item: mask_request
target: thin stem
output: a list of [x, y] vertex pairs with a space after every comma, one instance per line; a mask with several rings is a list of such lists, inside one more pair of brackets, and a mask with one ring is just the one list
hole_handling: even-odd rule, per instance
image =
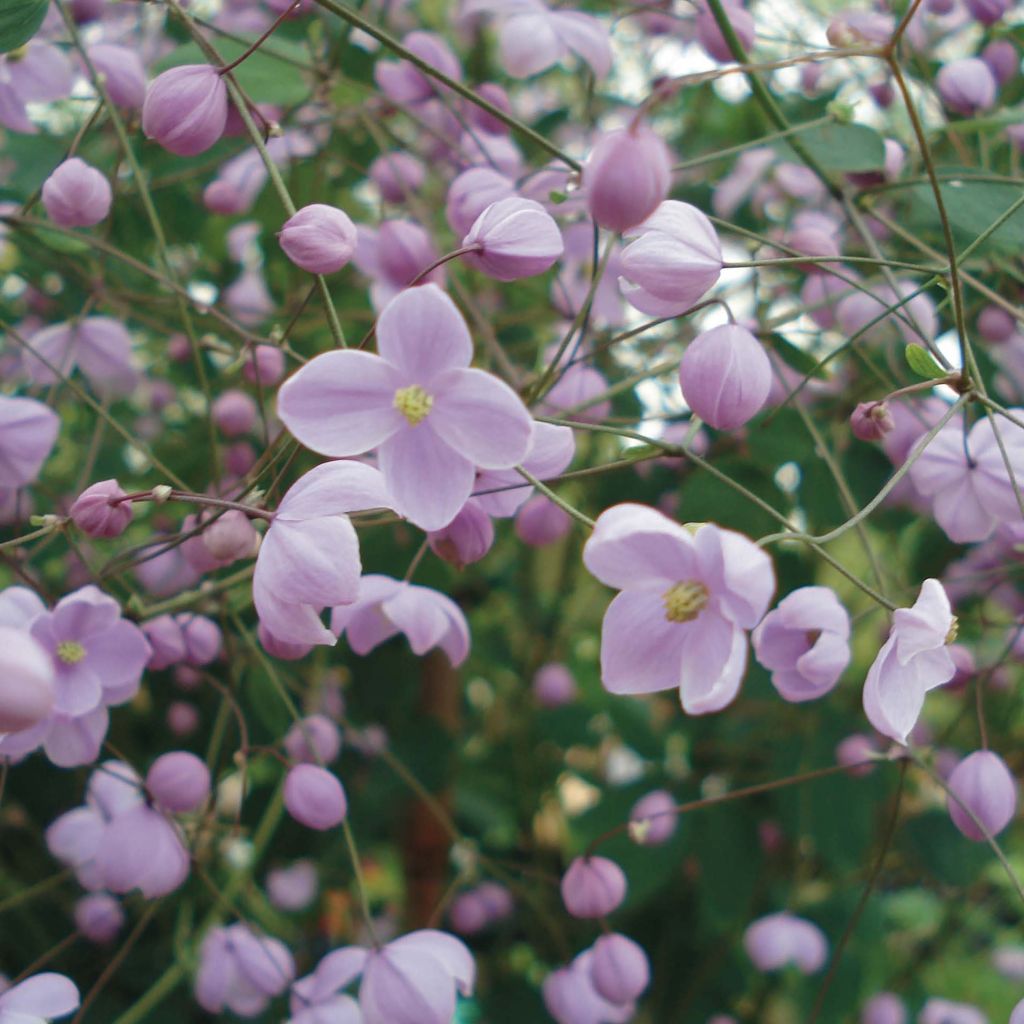
[[223, 75], [234, 70], [245, 60], [259, 49], [262, 45], [277, 29], [291, 13], [301, 5], [302, 0], [297, 0], [283, 11], [265, 32], [234, 61], [218, 69], [218, 74]]

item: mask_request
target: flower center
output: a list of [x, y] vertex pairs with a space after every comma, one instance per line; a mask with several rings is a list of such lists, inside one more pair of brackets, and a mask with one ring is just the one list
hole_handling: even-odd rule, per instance
[[662, 595], [666, 619], [671, 622], [682, 623], [696, 619], [709, 602], [709, 593], [707, 587], [699, 581], [687, 581], [676, 584]]
[[957, 641], [959, 625], [957, 617], [953, 616], [951, 622], [951, 624], [944, 641], [947, 646], [956, 642]]
[[74, 641], [63, 641], [58, 644], [56, 652], [59, 659], [66, 664], [71, 665], [81, 662], [86, 655], [86, 651], [82, 644]]
[[424, 420], [431, 410], [435, 399], [417, 384], [396, 390], [393, 405], [406, 418], [410, 425], [415, 426]]

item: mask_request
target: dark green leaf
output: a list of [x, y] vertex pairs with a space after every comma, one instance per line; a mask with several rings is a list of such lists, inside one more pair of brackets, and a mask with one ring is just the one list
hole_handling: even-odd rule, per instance
[[46, 16], [49, 0], [1, 0], [0, 5], [0, 52], [9, 52], [22, 46], [32, 38]]
[[[948, 180], [939, 185], [945, 208], [959, 249], [965, 248], [990, 229], [1021, 197], [1021, 190], [1017, 185], [966, 180]], [[993, 248], [1018, 253], [1024, 245], [1024, 206], [1015, 212], [979, 246], [979, 251], [989, 251]], [[942, 230], [933, 193], [929, 185], [921, 184], [912, 189], [912, 196], [916, 209], [911, 208], [916, 220], [931, 227], [937, 234]], [[948, 174], [948, 169], [939, 168], [939, 174]]]
[[826, 170], [842, 172], [866, 172], [880, 169], [884, 166], [885, 152], [882, 137], [871, 128], [858, 124], [838, 124], [830, 124], [799, 134], [797, 143], [806, 151]]
[[922, 378], [930, 380], [945, 377], [945, 372], [942, 368], [925, 348], [916, 344], [908, 344], [905, 349], [905, 358], [912, 371]]

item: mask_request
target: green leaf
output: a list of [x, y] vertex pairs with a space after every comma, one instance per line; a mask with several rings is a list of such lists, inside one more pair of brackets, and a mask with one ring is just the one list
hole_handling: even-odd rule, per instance
[[47, 13], [49, 0], [1, 0], [0, 5], [0, 52], [9, 52], [22, 46], [31, 39], [42, 23]]
[[[964, 248], [990, 229], [1021, 197], [1020, 189], [1017, 185], [954, 179], [942, 182], [939, 187], [950, 224], [953, 230], [958, 249]], [[1016, 211], [978, 247], [979, 253], [996, 249], [1016, 255], [1024, 246], [1024, 206]], [[912, 193], [913, 206], [911, 211], [916, 221], [929, 227], [938, 235], [942, 229], [931, 187], [926, 184], [914, 186]], [[939, 167], [939, 173], [948, 175], [951, 169]]]
[[905, 349], [905, 358], [912, 371], [921, 378], [931, 380], [945, 377], [946, 373], [926, 349], [916, 344], [908, 344]]
[[809, 376], [825, 380], [828, 376], [827, 369], [818, 366], [819, 360], [806, 351], [799, 348], [777, 333], [773, 333], [765, 339], [771, 347], [789, 367], [804, 376]]
[[[311, 90], [304, 72], [292, 61], [307, 64], [308, 55], [302, 47], [284, 40], [275, 39], [248, 57], [233, 73], [249, 98], [255, 101], [289, 106], [301, 104], [308, 98]], [[191, 64], [208, 64], [208, 60], [196, 44], [189, 43], [174, 50], [158, 63], [157, 68], [161, 72], [176, 66]], [[220, 40], [216, 48], [225, 62], [229, 63], [242, 55], [248, 47], [232, 40]]]
[[881, 135], [864, 124], [825, 124], [818, 128], [801, 133], [797, 137], [801, 146], [826, 170], [840, 172], [865, 172], [879, 170], [884, 166], [885, 150]]

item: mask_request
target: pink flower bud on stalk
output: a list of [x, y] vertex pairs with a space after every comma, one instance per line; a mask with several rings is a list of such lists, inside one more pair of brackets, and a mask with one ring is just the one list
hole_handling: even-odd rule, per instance
[[125, 46], [101, 43], [88, 48], [89, 59], [96, 71], [103, 75], [106, 91], [115, 105], [131, 110], [141, 109], [145, 101], [147, 82], [145, 69], [137, 52]]
[[572, 519], [566, 511], [543, 495], [535, 495], [517, 513], [515, 524], [516, 535], [528, 546], [540, 548], [555, 543], [567, 535], [572, 528]]
[[512, 196], [491, 204], [478, 217], [462, 241], [462, 247], [475, 250], [465, 255], [465, 261], [487, 275], [501, 281], [510, 281], [537, 275], [549, 269], [564, 251], [562, 236], [555, 221], [540, 204], [532, 200]]
[[590, 964], [590, 976], [595, 989], [602, 997], [616, 1006], [633, 1002], [645, 991], [650, 981], [650, 964], [646, 953], [639, 944], [625, 936], [617, 933], [602, 935], [593, 945], [593, 954]]
[[105, 219], [109, 214], [113, 198], [110, 184], [102, 173], [76, 156], [61, 163], [46, 180], [41, 189], [42, 202], [51, 220], [58, 226], [68, 228], [93, 226]]
[[485, 209], [492, 204], [516, 195], [515, 183], [512, 179], [490, 167], [471, 167], [457, 176], [448, 189], [445, 212], [448, 224], [457, 236], [465, 236]]
[[898, 996], [889, 992], [880, 992], [867, 1001], [864, 1006], [861, 1017], [861, 1024], [907, 1024], [908, 1018], [906, 1007]]
[[851, 431], [856, 438], [863, 441], [875, 441], [879, 440], [894, 429], [895, 424], [886, 402], [877, 402], [859, 403], [850, 417], [850, 425]]
[[292, 262], [301, 268], [315, 274], [327, 274], [336, 272], [349, 263], [355, 253], [357, 237], [355, 226], [347, 214], [338, 208], [323, 204], [312, 204], [297, 211], [284, 225], [278, 235], [281, 247]]
[[281, 380], [285, 372], [285, 359], [284, 352], [276, 346], [263, 344], [254, 346], [246, 355], [242, 370], [243, 377], [248, 381], [266, 388], [274, 386]]
[[69, 512], [71, 518], [75, 525], [87, 535], [95, 538], [112, 538], [122, 534], [132, 519], [132, 507], [130, 501], [116, 501], [126, 497], [126, 493], [114, 479], [97, 482], [82, 492], [72, 505]]
[[733, 430], [746, 423], [761, 410], [767, 400], [771, 387], [772, 376], [771, 365], [759, 341], [745, 328], [735, 324], [726, 324], [701, 333], [688, 346], [681, 361], [679, 375], [684, 398], [694, 413], [717, 430]]
[[107, 893], [91, 893], [78, 900], [74, 910], [74, 919], [77, 930], [90, 941], [102, 945], [112, 942], [117, 936], [124, 924], [125, 917], [118, 900]]
[[[467, 113], [470, 123], [480, 130], [496, 135], [508, 135], [509, 129], [507, 124], [486, 110], [472, 103]], [[512, 114], [512, 106], [507, 93], [498, 83], [484, 82], [475, 89], [477, 95], [486, 100], [495, 107], [508, 114]]]
[[876, 745], [870, 736], [858, 733], [849, 736], [840, 741], [836, 748], [835, 754], [837, 763], [846, 767], [849, 775], [856, 777], [866, 775], [874, 770], [874, 764], [863, 764], [878, 752]]
[[383, 154], [374, 159], [368, 169], [368, 176], [376, 184], [381, 196], [386, 202], [401, 203], [407, 200], [409, 196], [417, 194], [425, 179], [426, 171], [422, 162], [411, 154], [403, 151], [398, 151]]
[[1016, 330], [1016, 319], [1009, 313], [996, 305], [989, 305], [984, 308], [978, 317], [977, 324], [978, 333], [987, 341], [998, 344], [1008, 341], [1014, 334]]
[[440, 558], [460, 569], [483, 558], [493, 545], [495, 534], [492, 518], [471, 498], [449, 525], [440, 530], [428, 532], [428, 539], [431, 550]]
[[998, 39], [991, 42], [981, 51], [981, 58], [989, 68], [1000, 87], [1013, 80], [1020, 73], [1020, 57], [1015, 45], [1009, 39]]
[[801, 973], [809, 975], [821, 970], [828, 958], [828, 942], [823, 932], [813, 923], [785, 911], [760, 918], [751, 924], [744, 934], [743, 945], [755, 967], [762, 972], [773, 972], [793, 964]]
[[677, 828], [679, 816], [674, 798], [666, 790], [654, 790], [638, 800], [631, 810], [629, 816], [629, 835], [638, 845], [653, 846], [664, 844], [673, 836]]
[[256, 424], [259, 414], [255, 400], [244, 392], [232, 389], [224, 392], [213, 402], [211, 410], [213, 421], [218, 428], [226, 437], [236, 437], [250, 432]]
[[284, 803], [289, 814], [301, 824], [318, 831], [327, 831], [337, 826], [345, 819], [347, 812], [347, 799], [340, 781], [329, 771], [314, 765], [301, 764], [289, 769], [284, 786]]
[[[696, 19], [696, 30], [698, 42], [713, 59], [722, 63], [729, 63], [735, 59], [729, 46], [719, 27], [712, 11], [706, 3], [699, 3]], [[740, 3], [728, 2], [724, 6], [728, 19], [744, 50], [749, 50], [754, 44], [756, 37], [756, 28], [753, 16]]]
[[629, 127], [610, 132], [599, 137], [583, 169], [582, 180], [588, 211], [600, 226], [616, 232], [622, 232], [641, 223], [667, 198], [671, 182], [672, 156], [664, 142], [652, 129], [636, 120]]
[[936, 77], [936, 86], [944, 105], [954, 112], [966, 117], [971, 117], [991, 107], [995, 102], [998, 89], [997, 81], [987, 64], [979, 58], [964, 58], [952, 61], [941, 68]]
[[[996, 754], [987, 750], [980, 750], [970, 755], [960, 762], [950, 775], [948, 782], [949, 788], [948, 809], [954, 824], [966, 837], [978, 842], [986, 842], [986, 835], [995, 836], [1002, 832], [1014, 817], [1017, 804], [1017, 789], [1016, 784], [1004, 761]], [[985, 827], [983, 832], [975, 818]]]
[[985, 25], [992, 25], [999, 21], [1011, 6], [1011, 0], [966, 0], [965, 4], [970, 14], [978, 21]]
[[585, 856], [574, 859], [561, 880], [561, 894], [567, 911], [573, 916], [579, 918], [596, 918], [603, 917], [615, 910], [625, 898], [627, 887], [626, 877], [622, 870], [615, 862], [601, 856]]
[[217, 68], [204, 64], [175, 67], [158, 76], [148, 87], [142, 111], [142, 128], [147, 137], [157, 142], [165, 149], [179, 156], [195, 156], [212, 147], [223, 136], [228, 114], [228, 92], [224, 81]]
[[300, 762], [329, 764], [339, 756], [342, 744], [340, 732], [335, 724], [323, 715], [313, 715], [293, 724], [289, 729], [283, 741], [283, 745], [287, 754], [293, 761]]
[[146, 777], [146, 788], [160, 806], [173, 813], [186, 813], [198, 810], [210, 795], [210, 773], [205, 763], [195, 755], [184, 751], [174, 751], [161, 756], [151, 766]]

